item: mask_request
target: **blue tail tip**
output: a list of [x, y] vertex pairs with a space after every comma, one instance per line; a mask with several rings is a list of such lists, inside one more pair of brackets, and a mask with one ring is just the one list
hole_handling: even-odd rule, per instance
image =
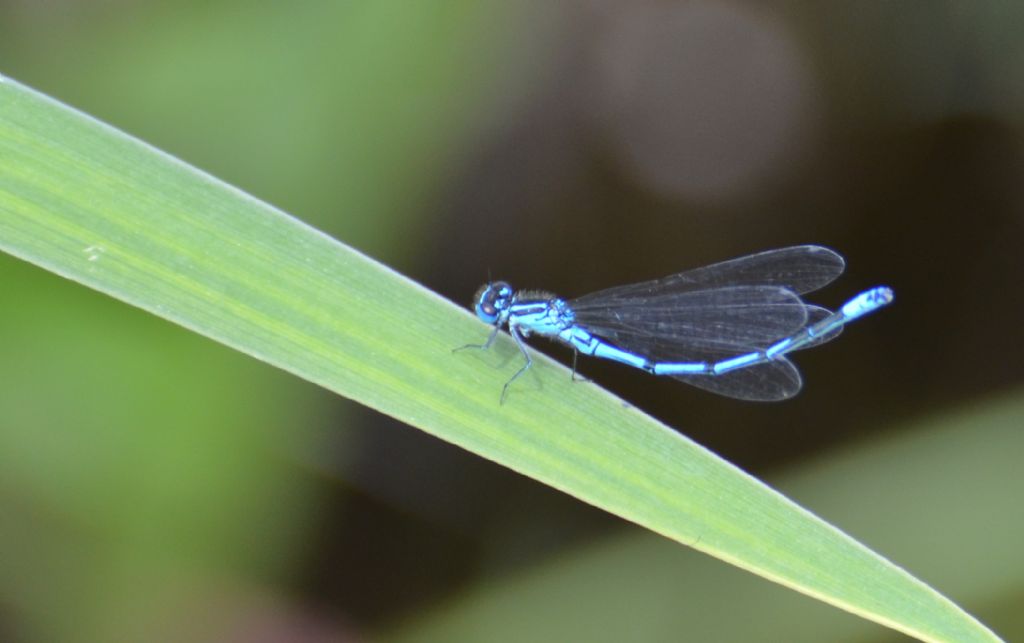
[[845, 304], [842, 309], [842, 314], [851, 320], [871, 312], [888, 304], [894, 300], [894, 293], [892, 289], [884, 286], [879, 286], [863, 292], [858, 295]]
[[873, 298], [877, 303], [879, 305], [883, 305], [891, 303], [894, 298], [894, 292], [892, 288], [885, 286], [875, 287], [872, 291]]

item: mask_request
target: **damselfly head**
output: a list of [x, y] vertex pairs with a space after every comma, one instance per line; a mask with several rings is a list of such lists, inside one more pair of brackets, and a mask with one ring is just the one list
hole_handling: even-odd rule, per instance
[[479, 289], [474, 298], [474, 310], [480, 320], [488, 324], [495, 324], [507, 314], [508, 309], [512, 302], [513, 290], [507, 282], [499, 281], [486, 284]]

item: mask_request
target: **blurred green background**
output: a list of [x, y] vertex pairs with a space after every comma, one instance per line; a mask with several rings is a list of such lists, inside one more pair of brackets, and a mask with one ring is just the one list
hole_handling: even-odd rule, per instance
[[[1023, 636], [1024, 473], [1024, 296], [1024, 6], [1011, 3], [671, 2], [242, 2], [6, 0], [0, 3], [0, 71], [125, 130], [301, 218], [460, 302], [489, 275], [571, 296], [777, 246], [814, 242], [837, 248], [850, 262], [847, 276], [815, 300], [833, 306], [860, 289], [882, 283], [895, 287], [898, 302], [827, 347], [798, 356], [808, 385], [794, 401], [762, 406], [723, 399], [609, 364], [585, 362], [585, 375], [779, 488], [958, 602], [1010, 640]], [[3, 255], [0, 276], [6, 303], [0, 328], [0, 641], [586, 641], [901, 640], [900, 636], [702, 556], [135, 309]]]

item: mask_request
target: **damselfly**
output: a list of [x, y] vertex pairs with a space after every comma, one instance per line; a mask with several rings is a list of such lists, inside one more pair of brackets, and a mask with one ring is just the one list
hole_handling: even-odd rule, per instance
[[857, 295], [835, 312], [806, 302], [800, 296], [825, 286], [841, 274], [846, 264], [840, 255], [822, 246], [803, 245], [758, 253], [650, 281], [607, 289], [568, 301], [543, 291], [516, 291], [503, 280], [485, 284], [475, 295], [474, 309], [479, 319], [495, 327], [485, 343], [461, 348], [489, 348], [505, 324], [526, 360], [524, 364], [504, 385], [500, 401], [504, 401], [510, 385], [531, 367], [532, 361], [522, 339], [535, 334], [560, 341], [574, 350], [573, 374], [578, 353], [620, 362], [656, 375], [668, 376], [723, 396], [755, 401], [783, 400], [796, 394], [802, 386], [801, 376], [787, 356], [794, 351], [828, 342], [840, 333], [844, 325], [893, 301], [892, 289], [878, 286]]

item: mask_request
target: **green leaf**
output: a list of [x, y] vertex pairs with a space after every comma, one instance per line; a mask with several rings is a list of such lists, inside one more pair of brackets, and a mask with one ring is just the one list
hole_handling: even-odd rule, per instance
[[468, 312], [299, 221], [156, 150], [5, 78], [0, 84], [0, 246], [7, 252], [184, 326], [671, 538], [789, 587], [927, 641], [997, 641], [986, 628], [928, 586], [720, 458], [593, 385], [573, 384], [564, 368], [540, 356], [503, 405], [497, 404], [501, 387], [518, 364], [516, 350], [506, 335], [488, 352], [452, 352], [453, 347], [484, 338], [487, 331]]

